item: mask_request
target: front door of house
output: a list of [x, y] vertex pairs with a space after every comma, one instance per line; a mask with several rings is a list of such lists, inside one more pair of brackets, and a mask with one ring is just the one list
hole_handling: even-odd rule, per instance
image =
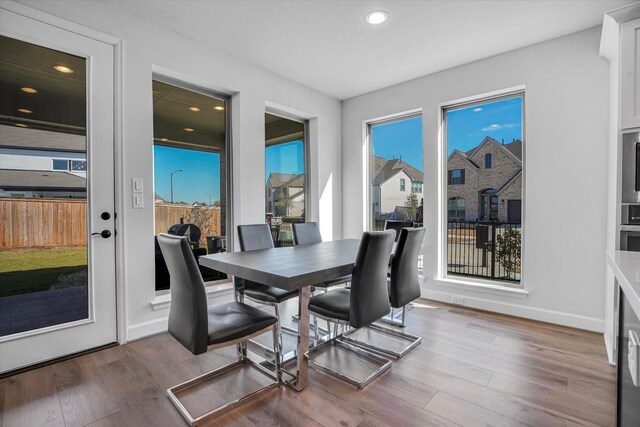
[[2, 9], [0, 16], [0, 373], [6, 372], [111, 343], [116, 341], [115, 229], [114, 194], [114, 53], [111, 45]]

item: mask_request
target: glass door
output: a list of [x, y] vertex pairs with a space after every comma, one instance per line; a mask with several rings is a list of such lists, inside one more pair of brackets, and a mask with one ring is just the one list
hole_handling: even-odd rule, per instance
[[0, 19], [0, 225], [0, 373], [8, 371], [110, 343], [116, 341], [115, 260], [113, 136], [113, 47], [109, 45], [3, 10]]

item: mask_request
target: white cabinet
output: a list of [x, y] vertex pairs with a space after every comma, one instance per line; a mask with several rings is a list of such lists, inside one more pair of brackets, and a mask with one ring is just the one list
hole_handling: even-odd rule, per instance
[[620, 24], [620, 120], [621, 129], [636, 128], [640, 127], [640, 18]]

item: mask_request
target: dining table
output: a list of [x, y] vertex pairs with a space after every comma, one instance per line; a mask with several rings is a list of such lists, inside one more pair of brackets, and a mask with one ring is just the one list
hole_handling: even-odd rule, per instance
[[309, 349], [310, 317], [308, 308], [312, 285], [333, 280], [352, 273], [360, 241], [359, 239], [344, 239], [312, 244], [265, 249], [252, 251], [219, 253], [201, 256], [199, 258], [200, 265], [237, 277], [286, 290], [298, 290], [298, 309], [299, 317], [294, 372], [287, 371], [287, 378], [283, 378], [283, 382], [297, 391], [301, 391], [308, 385], [308, 362], [305, 356]]

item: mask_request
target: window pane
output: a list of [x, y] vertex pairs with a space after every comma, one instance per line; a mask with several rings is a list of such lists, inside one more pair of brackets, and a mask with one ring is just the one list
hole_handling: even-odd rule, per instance
[[[402, 220], [413, 221], [420, 224], [423, 222], [422, 209], [423, 197], [422, 193], [424, 180], [423, 171], [422, 116], [414, 116], [409, 118], [403, 118], [395, 121], [378, 124], [370, 124], [369, 129], [371, 144], [370, 172], [371, 192], [370, 196], [371, 204], [370, 210], [371, 226], [372, 230], [382, 230], [386, 220]], [[411, 183], [407, 189], [407, 182]]]
[[306, 176], [305, 161], [305, 123], [271, 114], [265, 112], [265, 194], [266, 220], [271, 226], [274, 243], [277, 247], [293, 245], [292, 222], [304, 222], [306, 218], [305, 207]]
[[[0, 144], [0, 219], [3, 235], [0, 245], [0, 337], [85, 319], [89, 316], [89, 273], [87, 253], [87, 173], [69, 173], [69, 159], [79, 159], [86, 165], [87, 80], [86, 59], [0, 35]], [[74, 72], [64, 74], [54, 69], [53, 64], [63, 65]]]
[[71, 164], [71, 170], [74, 171], [85, 171], [86, 173], [87, 167], [87, 162], [83, 160], [81, 161], [72, 161]]
[[521, 222], [519, 204], [522, 198], [523, 140], [523, 97], [519, 95], [445, 110], [448, 183], [445, 197], [449, 222], [447, 226], [447, 271], [449, 275], [461, 275], [499, 281], [504, 285], [520, 286], [520, 260]]
[[[215, 96], [209, 95], [153, 80], [154, 147], [154, 192], [155, 234], [166, 233], [184, 235], [189, 238], [194, 256], [224, 251], [226, 247], [227, 228], [226, 224], [228, 203], [226, 191], [227, 175], [226, 101]], [[169, 289], [169, 278], [165, 263], [156, 240], [155, 250], [156, 268], [156, 291]], [[200, 272], [205, 282], [226, 279], [226, 275], [199, 265]]]

